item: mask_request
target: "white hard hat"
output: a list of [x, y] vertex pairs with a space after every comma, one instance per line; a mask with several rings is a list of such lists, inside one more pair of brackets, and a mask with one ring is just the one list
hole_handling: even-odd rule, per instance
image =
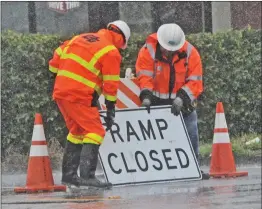
[[125, 38], [125, 45], [121, 48], [124, 49], [128, 46], [127, 45], [128, 41], [130, 37], [130, 29], [126, 22], [125, 22], [121, 20], [118, 20], [111, 22], [106, 26], [109, 27], [110, 25], [114, 25], [115, 26], [124, 34]]
[[176, 51], [180, 49], [184, 45], [185, 41], [185, 35], [183, 31], [179, 25], [172, 23], [168, 24], [164, 24], [160, 26], [157, 32], [157, 38], [160, 45], [165, 49], [169, 51]]

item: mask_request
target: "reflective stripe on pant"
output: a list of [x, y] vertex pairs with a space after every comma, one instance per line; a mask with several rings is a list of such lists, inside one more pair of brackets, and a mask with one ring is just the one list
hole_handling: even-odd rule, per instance
[[183, 116], [184, 121], [187, 128], [188, 133], [191, 141], [192, 146], [194, 150], [194, 152], [198, 161], [199, 161], [199, 137], [198, 130], [197, 119], [197, 115], [196, 111], [193, 111], [193, 112], [185, 116]]
[[87, 143], [98, 144], [98, 145], [102, 144], [105, 135], [105, 131], [100, 119], [99, 113], [97, 107], [91, 107], [78, 103], [73, 103], [66, 100], [57, 99], [56, 102], [64, 118], [67, 127], [69, 131], [67, 138], [67, 140], [75, 144], [80, 144]]

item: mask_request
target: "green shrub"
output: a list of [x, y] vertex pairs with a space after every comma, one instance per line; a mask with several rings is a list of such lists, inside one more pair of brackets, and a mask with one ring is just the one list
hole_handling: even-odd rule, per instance
[[52, 57], [53, 51], [60, 43], [60, 37], [56, 36], [50, 36], [27, 34], [21, 34], [10, 31], [8, 31], [1, 34], [1, 52], [2, 94], [1, 100], [2, 110], [2, 121], [1, 126], [2, 134], [2, 150], [9, 150], [10, 146], [16, 148], [17, 153], [27, 151], [30, 145], [32, 134], [34, 119], [34, 114], [38, 112], [42, 113], [44, 123], [46, 138], [57, 137], [61, 139], [65, 136], [66, 132], [65, 126], [62, 118], [57, 109], [56, 105], [52, 100], [52, 88], [54, 80], [48, 70], [48, 60]]
[[[219, 101], [223, 101], [227, 122], [231, 136], [237, 134], [253, 132], [261, 132], [261, 71], [261, 31], [247, 29], [240, 31], [230, 31], [225, 33], [207, 34], [194, 34], [187, 37], [190, 42], [197, 47], [201, 55], [204, 68], [204, 75], [205, 91], [199, 103], [199, 122], [200, 136], [202, 140], [208, 140], [211, 142], [214, 124], [216, 103]], [[6, 31], [1, 34], [2, 52], [1, 56], [2, 90], [2, 121], [1, 125], [2, 135], [2, 152], [11, 147], [15, 147], [19, 151], [23, 152], [27, 151], [30, 145], [32, 133], [34, 116], [36, 112], [42, 113], [47, 141], [52, 138], [56, 138], [63, 144], [65, 140], [67, 133], [63, 119], [60, 114], [56, 105], [52, 100], [52, 91], [54, 79], [48, 69], [48, 62], [52, 55], [54, 50], [64, 38], [52, 35], [28, 34], [22, 34], [10, 31]], [[122, 75], [127, 67], [134, 68], [138, 50], [144, 44], [145, 36], [134, 35], [130, 40], [129, 46], [127, 50], [123, 52]]]
[[252, 132], [261, 133], [261, 31], [256, 31], [248, 29], [241, 31], [233, 31], [225, 33], [218, 33], [214, 35], [206, 34], [193, 35], [188, 38], [199, 50], [202, 58], [204, 69], [204, 82], [205, 86], [204, 99], [200, 102], [199, 109], [199, 119], [200, 133], [202, 137], [207, 139], [213, 136], [212, 135], [214, 124], [216, 103], [219, 101], [223, 102], [227, 123], [229, 130], [231, 136]]

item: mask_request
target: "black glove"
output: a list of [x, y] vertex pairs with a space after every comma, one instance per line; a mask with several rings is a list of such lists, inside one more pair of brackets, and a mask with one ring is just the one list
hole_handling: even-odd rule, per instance
[[180, 97], [176, 97], [173, 101], [172, 103], [171, 112], [173, 114], [176, 116], [178, 116], [180, 112], [182, 109], [183, 105], [183, 101]]
[[104, 118], [106, 125], [107, 129], [106, 127], [106, 131], [110, 130], [114, 122], [115, 114], [115, 109], [110, 109], [112, 110], [107, 110], [107, 113], [105, 118]]
[[149, 98], [145, 98], [142, 102], [141, 106], [144, 107], [146, 107], [148, 113], [150, 113], [150, 109], [151, 101]]
[[106, 131], [110, 130], [114, 122], [115, 114], [115, 102], [110, 102], [112, 101], [105, 100], [105, 102], [107, 109], [106, 117], [104, 117], [104, 118], [106, 125], [107, 129], [106, 127]]
[[191, 101], [190, 97], [188, 95], [184, 90], [184, 89], [181, 88], [177, 93], [177, 97], [181, 98], [183, 102], [183, 103], [181, 111], [183, 115], [184, 116], [188, 115], [195, 110], [196, 106], [196, 99], [195, 101]]
[[146, 108], [149, 114], [150, 112], [150, 107], [153, 96], [152, 92], [146, 89], [144, 90], [142, 90], [139, 97], [140, 97], [140, 99], [142, 102], [141, 106], [143, 107], [147, 107]]

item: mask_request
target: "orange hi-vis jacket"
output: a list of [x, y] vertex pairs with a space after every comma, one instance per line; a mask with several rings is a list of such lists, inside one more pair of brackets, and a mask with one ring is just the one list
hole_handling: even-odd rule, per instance
[[120, 77], [120, 70], [121, 56], [117, 48], [113, 44], [107, 30], [103, 29], [95, 33], [86, 33], [74, 37], [69, 41], [64, 42], [62, 45], [55, 50], [53, 57], [49, 62], [49, 70], [54, 73], [57, 73], [53, 94], [53, 99], [63, 99], [72, 102], [76, 102], [91, 106], [93, 99], [97, 100], [99, 96], [102, 92], [108, 101], [116, 102], [117, 97], [117, 93]]
[[155, 96], [161, 99], [174, 99], [182, 88], [186, 94], [191, 102], [192, 102], [201, 94], [203, 90], [202, 73], [202, 65], [200, 56], [198, 52], [195, 47], [186, 41], [184, 45], [179, 51], [179, 53], [175, 53], [172, 62], [164, 61], [161, 56], [159, 45], [157, 39], [156, 33], [149, 35], [144, 46], [140, 49], [137, 60], [136, 65], [136, 76], [138, 77], [141, 93], [145, 90], [149, 90]]

